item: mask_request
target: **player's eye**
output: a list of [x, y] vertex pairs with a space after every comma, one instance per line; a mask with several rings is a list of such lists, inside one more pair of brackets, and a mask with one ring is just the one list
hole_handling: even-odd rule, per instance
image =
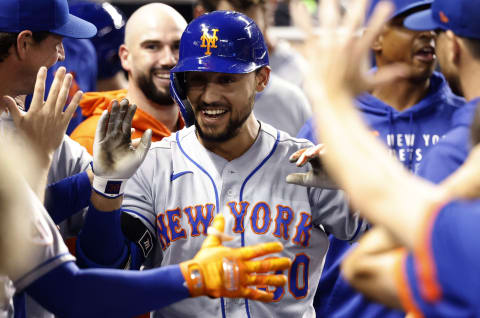
[[232, 76], [221, 76], [220, 78], [219, 76], [218, 82], [221, 84], [230, 84], [235, 82], [237, 80]]
[[200, 74], [194, 74], [197, 72], [193, 72], [193, 74], [191, 74], [187, 75], [186, 82], [188, 87], [191, 88], [197, 88], [201, 87], [206, 84], [206, 79]]

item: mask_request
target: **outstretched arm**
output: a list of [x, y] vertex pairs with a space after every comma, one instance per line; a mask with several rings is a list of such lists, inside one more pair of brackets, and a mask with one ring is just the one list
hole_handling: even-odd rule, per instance
[[[29, 286], [26, 291], [42, 305], [57, 315], [68, 317], [90, 317], [104, 315], [119, 317], [129, 317], [163, 307], [185, 298], [201, 296], [243, 298], [265, 301], [273, 300], [273, 292], [259, 290], [254, 286], [283, 286], [286, 281], [285, 275], [267, 274], [271, 272], [280, 271], [290, 268], [290, 260], [286, 258], [273, 258], [254, 261], [254, 258], [281, 252], [284, 248], [279, 242], [266, 243], [240, 248], [229, 248], [222, 245], [222, 241], [225, 237], [224, 230], [225, 221], [222, 214], [216, 216], [201, 249], [193, 259], [179, 264], [146, 271], [124, 271], [108, 269], [97, 269], [79, 270], [73, 262], [65, 263], [44, 275]], [[48, 287], [49, 293], [44, 293]]]

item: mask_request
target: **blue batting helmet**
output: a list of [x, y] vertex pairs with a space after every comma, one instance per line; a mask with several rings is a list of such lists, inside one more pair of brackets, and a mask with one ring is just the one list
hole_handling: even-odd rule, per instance
[[108, 2], [98, 3], [87, 1], [80, 1], [73, 4], [70, 8], [71, 13], [92, 23], [97, 27], [98, 31], [95, 37], [90, 39], [95, 47], [97, 53], [98, 67], [98, 78], [102, 79], [114, 76], [118, 71], [122, 70], [121, 63], [118, 54], [118, 50], [120, 46], [124, 41], [124, 36], [126, 19], [123, 14], [119, 9]]
[[253, 20], [241, 13], [225, 11], [215, 11], [201, 16], [191, 22], [183, 33], [181, 38], [178, 63], [170, 72], [170, 88], [171, 94], [179, 106], [187, 126], [192, 125], [194, 118], [191, 106], [186, 97], [185, 72], [194, 71], [241, 74], [249, 73], [269, 64], [267, 45], [260, 30]]

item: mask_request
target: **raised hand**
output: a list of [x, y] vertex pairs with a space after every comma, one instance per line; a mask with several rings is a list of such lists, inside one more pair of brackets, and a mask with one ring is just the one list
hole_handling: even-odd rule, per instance
[[262, 301], [272, 301], [274, 293], [257, 289], [253, 286], [283, 286], [287, 280], [286, 275], [266, 274], [274, 271], [288, 269], [292, 262], [287, 258], [280, 258], [276, 257], [262, 260], [251, 260], [255, 258], [283, 251], [283, 244], [276, 242], [266, 243], [239, 248], [230, 248], [223, 246], [221, 241], [225, 239], [224, 231], [225, 221], [223, 215], [218, 214], [209, 228], [207, 237], [203, 243], [201, 249], [192, 260], [181, 263], [180, 267], [192, 297], [201, 296], [241, 298], [247, 298]]
[[47, 72], [46, 67], [41, 67], [38, 72], [31, 104], [29, 110], [26, 112], [21, 111], [12, 97], [8, 96], [4, 96], [4, 101], [8, 109], [19, 132], [23, 134], [27, 141], [31, 143], [39, 160], [45, 160], [49, 165], [54, 152], [60, 145], [62, 141], [69, 123], [77, 107], [82, 95], [82, 91], [78, 91], [73, 97], [68, 107], [64, 110], [70, 88], [72, 81], [72, 74], [66, 74], [65, 68], [61, 67], [57, 70], [46, 101], [44, 101], [45, 87], [45, 83]]
[[364, 23], [367, 0], [360, 0], [352, 1], [348, 7], [345, 16], [341, 19], [339, 0], [322, 0], [319, 9], [318, 19], [320, 23], [319, 32], [315, 32], [311, 19], [303, 3], [299, 1], [292, 1], [291, 11], [294, 22], [306, 35], [306, 39], [303, 50], [309, 63], [306, 85], [306, 89], [312, 99], [337, 98], [346, 95], [352, 97], [377, 85], [394, 80], [400, 76], [406, 76], [405, 67], [401, 65], [395, 65], [383, 68], [381, 72], [372, 73], [368, 72], [368, 58], [371, 45], [381, 30], [384, 23], [388, 18], [392, 10], [392, 4], [385, 2], [378, 5], [367, 27], [362, 34]]
[[321, 160], [321, 156], [325, 150], [325, 146], [323, 144], [319, 144], [309, 148], [300, 149], [290, 156], [289, 161], [293, 163], [294, 161], [299, 168], [310, 162], [312, 169], [305, 173], [293, 173], [288, 175], [285, 182], [304, 186], [331, 189], [338, 189], [338, 185], [330, 178], [324, 168]]
[[151, 130], [149, 129], [143, 134], [141, 139], [134, 144], [131, 140], [131, 125], [136, 109], [136, 105], [129, 105], [129, 101], [125, 99], [120, 102], [114, 101], [110, 112], [104, 111], [98, 123], [93, 148], [93, 167], [94, 175], [93, 188], [99, 193], [108, 197], [117, 197], [121, 195], [126, 181], [133, 175], [144, 160], [151, 143]]

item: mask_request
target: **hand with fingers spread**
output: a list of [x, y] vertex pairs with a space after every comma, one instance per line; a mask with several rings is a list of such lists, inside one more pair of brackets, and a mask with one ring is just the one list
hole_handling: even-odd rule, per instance
[[293, 173], [288, 175], [286, 179], [287, 183], [295, 184], [309, 187], [313, 187], [329, 189], [339, 189], [338, 185], [329, 177], [322, 164], [321, 157], [325, 150], [325, 146], [323, 144], [319, 144], [308, 148], [301, 149], [292, 154], [289, 159], [290, 162], [295, 162], [298, 167], [302, 167], [309, 162], [313, 168], [306, 173]]
[[82, 91], [78, 91], [71, 100], [70, 104], [64, 109], [72, 81], [72, 74], [66, 74], [65, 67], [60, 67], [56, 73], [46, 101], [44, 101], [45, 87], [45, 83], [47, 72], [46, 67], [41, 67], [38, 72], [37, 76], [32, 101], [29, 110], [26, 112], [21, 111], [12, 97], [8, 96], [3, 97], [4, 102], [10, 113], [18, 131], [24, 135], [34, 148], [40, 160], [44, 160], [49, 165], [54, 152], [60, 145], [64, 137], [68, 125], [78, 105], [82, 95]]
[[241, 298], [247, 298], [267, 302], [273, 300], [273, 293], [257, 289], [253, 286], [283, 286], [287, 280], [286, 275], [266, 274], [274, 271], [288, 269], [292, 262], [287, 258], [272, 258], [261, 260], [251, 260], [255, 258], [283, 251], [283, 244], [276, 242], [266, 243], [239, 248], [230, 248], [223, 246], [225, 220], [222, 214], [218, 214], [214, 219], [200, 250], [192, 260], [181, 263], [180, 267], [188, 288], [192, 297], [201, 296]]
[[388, 2], [380, 3], [377, 7], [364, 32], [360, 35], [364, 25], [365, 11], [368, 1], [364, 0], [352, 1], [344, 17], [340, 18], [340, 6], [337, 0], [322, 0], [319, 9], [319, 17], [321, 34], [315, 34], [310, 17], [303, 3], [299, 1], [293, 1], [291, 6], [292, 16], [295, 23], [306, 35], [304, 51], [310, 66], [306, 83], [306, 89], [313, 99], [352, 97], [383, 83], [390, 82], [400, 77], [407, 76], [405, 65], [393, 65], [384, 67], [376, 73], [369, 72], [369, 54], [371, 45], [382, 29], [383, 24], [389, 16], [392, 10], [392, 5]]
[[127, 180], [133, 175], [144, 160], [151, 143], [152, 130], [146, 130], [141, 139], [134, 142], [131, 139], [131, 125], [136, 109], [136, 105], [129, 105], [128, 100], [124, 99], [119, 104], [116, 100], [112, 104], [111, 111], [104, 111], [98, 123], [93, 148], [93, 170], [94, 174], [93, 189], [98, 193], [109, 198], [113, 198], [118, 197], [123, 194], [123, 189]]

